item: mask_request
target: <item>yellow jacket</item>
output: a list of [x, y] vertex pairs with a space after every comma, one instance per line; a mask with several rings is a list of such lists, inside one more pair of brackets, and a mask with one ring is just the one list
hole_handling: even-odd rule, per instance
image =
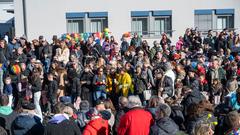
[[127, 73], [122, 74], [124, 75], [120, 75], [117, 81], [118, 81], [118, 84], [117, 93], [122, 92], [122, 95], [126, 97], [127, 97], [129, 93], [129, 89], [132, 93], [134, 92], [131, 76]]
[[[119, 76], [117, 73], [115, 76], [115, 78], [112, 78], [110, 74], [108, 76], [107, 74], [106, 83], [106, 91], [108, 92], [112, 92], [112, 89], [114, 84], [112, 84], [113, 80], [114, 79], [118, 80]], [[114, 85], [117, 86], [117, 84]]]

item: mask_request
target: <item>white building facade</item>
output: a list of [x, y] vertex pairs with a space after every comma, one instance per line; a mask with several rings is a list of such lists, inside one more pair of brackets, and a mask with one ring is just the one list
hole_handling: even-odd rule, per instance
[[30, 40], [39, 37], [37, 36], [42, 35], [48, 40], [52, 39], [52, 35], [57, 35], [59, 36], [64, 33], [70, 33], [75, 32], [79, 33], [90, 32], [100, 32], [104, 30], [104, 28], [108, 28], [115, 37], [119, 41], [123, 33], [130, 32], [137, 32], [144, 36], [142, 38], [152, 41], [160, 38], [163, 32], [167, 33], [174, 43], [177, 41], [178, 37], [184, 34], [186, 28], [193, 28], [197, 27], [201, 31], [206, 31], [210, 29], [219, 30], [226, 28], [237, 30], [240, 30], [240, 0], [119, 0], [121, 1], [111, 0], [106, 1], [100, 0], [21, 0], [15, 0], [14, 3], [16, 36], [22, 36], [24, 33]]

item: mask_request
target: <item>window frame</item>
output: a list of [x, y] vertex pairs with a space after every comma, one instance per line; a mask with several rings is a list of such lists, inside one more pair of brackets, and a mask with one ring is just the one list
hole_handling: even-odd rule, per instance
[[[166, 15], [168, 16], [153, 16], [154, 20], [153, 18], [154, 22], [153, 21], [154, 25], [154, 31], [155, 29], [154, 33], [154, 36], [161, 36], [163, 32], [164, 34], [165, 32], [168, 36], [172, 37], [172, 16], [170, 15]], [[158, 31], [156, 31], [155, 21], [158, 20], [162, 20], [160, 19], [164, 19], [164, 30], [163, 31], [159, 31], [161, 33], [158, 35], [156, 34]], [[168, 24], [169, 21], [170, 24]], [[169, 26], [170, 29], [168, 29]], [[168, 19], [170, 20], [167, 20]]]
[[[136, 32], [137, 33], [141, 33], [142, 36], [145, 36], [149, 35], [150, 25], [150, 21], [149, 16], [140, 16], [138, 17], [134, 16], [132, 17], [131, 18], [131, 30], [134, 34]], [[143, 31], [143, 27], [142, 26], [142, 31], [133, 31], [133, 23], [134, 21], [138, 21], [138, 19], [146, 19], [147, 21], [146, 20], [147, 24], [147, 27], [146, 25], [147, 30], [145, 31]]]
[[[90, 23], [89, 31], [95, 33], [90, 29], [92, 29], [91, 26], [91, 22], [94, 20], [101, 20], [101, 26], [102, 30], [98, 31], [95, 32], [103, 32], [106, 27], [107, 29], [108, 27], [108, 17], [95, 17], [93, 18], [88, 18]], [[104, 26], [104, 20], [106, 20], [107, 26], [105, 27]]]
[[69, 32], [68, 27], [68, 25], [69, 21], [73, 22], [74, 20], [81, 21], [82, 21], [83, 27], [82, 25], [83, 30], [84, 31], [80, 32], [80, 28], [78, 29], [78, 33], [84, 33], [85, 31], [85, 26], [86, 28], [85, 22], [85, 18], [68, 18], [67, 17], [66, 22], [67, 33], [73, 33], [74, 32]]

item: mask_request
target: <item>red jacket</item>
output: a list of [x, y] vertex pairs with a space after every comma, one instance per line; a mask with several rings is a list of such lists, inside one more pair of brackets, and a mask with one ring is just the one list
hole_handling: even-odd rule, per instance
[[124, 115], [121, 117], [120, 122], [118, 129], [118, 135], [147, 135], [149, 134], [150, 128], [153, 123], [153, 119], [151, 114], [150, 113], [150, 112], [143, 110], [145, 109], [137, 108], [136, 108], [129, 111]]
[[91, 120], [87, 125], [84, 130], [83, 135], [107, 135], [109, 134], [108, 121], [103, 119], [104, 118], [96, 118], [98, 119]]

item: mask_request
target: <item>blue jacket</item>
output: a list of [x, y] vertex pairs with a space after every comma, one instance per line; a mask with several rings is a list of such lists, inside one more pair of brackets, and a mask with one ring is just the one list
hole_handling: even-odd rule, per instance
[[43, 124], [42, 126], [41, 121], [39, 117], [31, 115], [32, 114], [23, 113], [18, 116], [17, 117], [13, 122], [12, 126], [13, 134], [16, 135], [43, 135], [44, 131]]
[[13, 89], [11, 84], [6, 84], [8, 85], [4, 85], [4, 88], [3, 93], [7, 95], [12, 95]]

